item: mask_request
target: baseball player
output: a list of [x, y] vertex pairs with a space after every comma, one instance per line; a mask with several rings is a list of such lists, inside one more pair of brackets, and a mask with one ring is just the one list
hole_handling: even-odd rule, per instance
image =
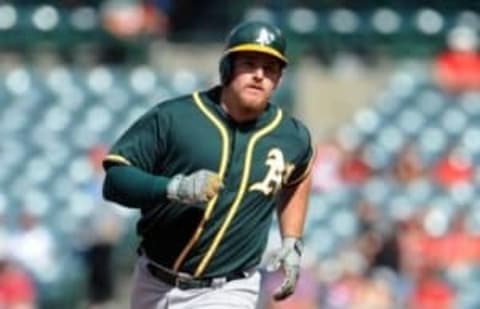
[[157, 105], [140, 118], [120, 137], [104, 160], [106, 175], [104, 186], [104, 197], [127, 207], [138, 208], [142, 214], [137, 226], [141, 240], [135, 274], [131, 306], [135, 309], [182, 308], [256, 308], [260, 286], [260, 274], [255, 268], [259, 263], [265, 248], [274, 210], [277, 210], [283, 240], [282, 246], [271, 261], [269, 270], [281, 268], [284, 273], [284, 282], [274, 294], [274, 299], [281, 300], [293, 294], [298, 278], [302, 248], [301, 240], [310, 186], [309, 166], [313, 158], [309, 133], [302, 123], [284, 114], [278, 106], [268, 102], [278, 84], [288, 61], [285, 54], [286, 42], [279, 29], [269, 24], [258, 22], [247, 22], [236, 26], [228, 36], [225, 50], [220, 63], [220, 85], [208, 90], [168, 100]]

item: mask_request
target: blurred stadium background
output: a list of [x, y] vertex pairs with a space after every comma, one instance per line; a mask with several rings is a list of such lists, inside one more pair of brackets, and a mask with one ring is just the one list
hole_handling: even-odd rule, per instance
[[[136, 213], [101, 201], [101, 160], [111, 143], [135, 118], [163, 99], [210, 86], [217, 81], [218, 62], [227, 30], [243, 19], [272, 20], [284, 30], [289, 40], [288, 54], [291, 61], [275, 101], [310, 126], [315, 147], [314, 184], [305, 234], [306, 250], [303, 275], [297, 293], [285, 303], [272, 304], [269, 295], [280, 279], [275, 275], [266, 275], [260, 308], [480, 308], [480, 190], [477, 164], [480, 160], [480, 58], [479, 50], [480, 6], [477, 1], [284, 1], [171, 1], [167, 0], [51, 1], [0, 1], [0, 224], [0, 307], [16, 297], [37, 308], [127, 308], [136, 243], [135, 228]], [[94, 278], [93, 293], [88, 276], [93, 267], [100, 267], [101, 277]], [[269, 250], [278, 244], [278, 230], [273, 226]]]

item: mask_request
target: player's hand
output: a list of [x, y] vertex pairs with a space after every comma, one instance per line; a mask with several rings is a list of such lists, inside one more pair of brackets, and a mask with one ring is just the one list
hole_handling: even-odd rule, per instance
[[183, 203], [190, 204], [205, 202], [207, 202], [213, 198], [220, 190], [223, 186], [222, 180], [217, 173], [207, 170], [199, 170], [187, 176], [181, 174], [174, 176], [167, 186], [167, 197], [171, 200], [179, 201]]
[[267, 265], [267, 271], [275, 271], [282, 267], [284, 274], [284, 279], [280, 287], [276, 289], [273, 295], [273, 298], [278, 301], [283, 300], [290, 296], [294, 291], [299, 277], [301, 256], [303, 251], [302, 241], [294, 237], [287, 237], [283, 239], [282, 248], [274, 254], [271, 260]]

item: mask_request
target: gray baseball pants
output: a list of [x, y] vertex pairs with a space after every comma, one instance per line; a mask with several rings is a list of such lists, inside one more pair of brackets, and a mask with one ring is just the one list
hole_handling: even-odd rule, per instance
[[182, 290], [167, 284], [163, 282], [151, 275], [147, 268], [149, 262], [148, 258], [144, 256], [140, 256], [137, 261], [135, 269], [132, 295], [131, 300], [131, 309], [236, 309], [255, 309], [257, 304], [260, 287], [260, 273], [257, 271], [252, 271], [251, 275], [243, 279], [234, 280], [227, 282], [220, 282], [211, 287], [205, 288]]

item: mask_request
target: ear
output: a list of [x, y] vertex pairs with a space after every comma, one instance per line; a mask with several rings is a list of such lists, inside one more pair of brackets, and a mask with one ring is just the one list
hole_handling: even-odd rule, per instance
[[229, 84], [232, 79], [234, 72], [233, 73], [234, 67], [234, 58], [232, 54], [231, 54], [224, 56], [220, 63], [220, 74], [221, 84], [225, 86]]

